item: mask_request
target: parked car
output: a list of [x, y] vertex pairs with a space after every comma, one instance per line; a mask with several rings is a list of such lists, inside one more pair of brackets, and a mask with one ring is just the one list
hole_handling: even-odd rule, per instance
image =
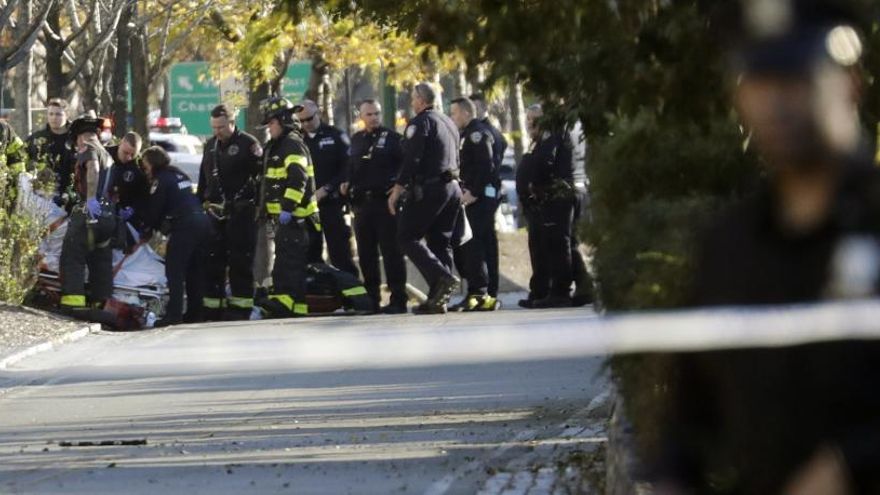
[[198, 181], [203, 151], [203, 144], [198, 137], [186, 134], [174, 133], [149, 132], [150, 144], [160, 146], [168, 153], [171, 160], [171, 164], [183, 170], [195, 184]]

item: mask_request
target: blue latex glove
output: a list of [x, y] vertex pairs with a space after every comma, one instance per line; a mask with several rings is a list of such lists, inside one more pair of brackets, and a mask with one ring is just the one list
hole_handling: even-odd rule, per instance
[[127, 221], [131, 219], [134, 215], [135, 211], [132, 207], [129, 206], [122, 209], [119, 214], [121, 218], [123, 221]]
[[92, 218], [96, 218], [100, 215], [101, 211], [101, 206], [99, 202], [96, 198], [90, 198], [86, 204], [86, 208], [89, 214]]
[[292, 219], [292, 214], [289, 212], [285, 211], [281, 211], [279, 215], [279, 222], [283, 225], [285, 225], [289, 223]]

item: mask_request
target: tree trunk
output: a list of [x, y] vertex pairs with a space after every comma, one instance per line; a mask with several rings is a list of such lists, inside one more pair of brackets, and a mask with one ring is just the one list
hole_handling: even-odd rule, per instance
[[266, 141], [265, 136], [265, 130], [256, 128], [262, 124], [263, 115], [260, 108], [260, 102], [269, 96], [270, 91], [268, 82], [260, 83], [256, 88], [251, 88], [248, 97], [248, 104], [246, 112], [246, 123], [247, 131], [251, 133], [259, 139], [264, 142]]
[[465, 69], [460, 67], [454, 71], [455, 94], [454, 97], [469, 96], [470, 92], [469, 84], [467, 78], [467, 73]]
[[[12, 121], [19, 136], [26, 137], [30, 132], [32, 127], [31, 108], [31, 98], [33, 67], [33, 54], [31, 50], [15, 69], [14, 88], [14, 94], [17, 117]], [[32, 21], [32, 0], [22, 0], [19, 5], [19, 10], [16, 34], [21, 39], [25, 38]]]
[[131, 19], [133, 9], [130, 5], [123, 12], [120, 18], [117, 34], [117, 49], [114, 66], [112, 89], [112, 112], [115, 122], [115, 130], [116, 136], [121, 138], [128, 130], [128, 99], [129, 77], [129, 67], [131, 56], [131, 44], [132, 30], [128, 25]]
[[[47, 98], [64, 98], [66, 94], [65, 81], [65, 77], [63, 71], [63, 53], [62, 42], [49, 36], [43, 36], [43, 42], [46, 53], [46, 62]], [[50, 11], [46, 21], [51, 30], [56, 33], [61, 33], [61, 24], [60, 20], [61, 12], [61, 2], [55, 4]]]
[[132, 104], [133, 130], [144, 137], [148, 137], [149, 91], [149, 78], [147, 72], [147, 59], [145, 34], [141, 28], [131, 37]]
[[508, 86], [509, 92], [508, 96], [511, 113], [511, 136], [514, 146], [515, 159], [518, 164], [521, 160], [526, 150], [527, 144], [527, 135], [525, 117], [525, 109], [522, 92], [522, 84], [514, 78], [510, 82]]
[[167, 75], [161, 78], [162, 96], [160, 103], [161, 116], [166, 117], [171, 117], [171, 111], [170, 84], [169, 77]]

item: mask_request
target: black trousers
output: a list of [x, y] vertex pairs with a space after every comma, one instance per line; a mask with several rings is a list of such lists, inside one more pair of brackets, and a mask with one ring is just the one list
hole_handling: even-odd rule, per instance
[[326, 239], [330, 264], [339, 269], [349, 273], [359, 278], [359, 272], [353, 261], [351, 246], [351, 229], [345, 222], [343, 201], [336, 199], [326, 199], [319, 204], [319, 213], [322, 229], [322, 235], [313, 236], [310, 240], [309, 257], [309, 262], [321, 262], [323, 257], [323, 244]]
[[545, 297], [548, 295], [569, 296], [572, 280], [572, 229], [575, 203], [574, 199], [554, 199], [546, 202], [527, 214], [529, 234], [529, 249], [533, 273], [530, 283], [530, 296], [534, 299]]
[[[495, 229], [494, 217], [497, 206], [497, 199], [481, 198], [477, 201], [464, 209], [473, 234], [472, 239], [463, 245], [456, 248], [455, 256], [456, 265], [467, 281], [467, 291], [469, 295], [487, 295], [490, 283], [490, 274], [491, 270], [489, 266], [493, 245], [495, 256], [494, 260], [495, 264], [494, 271], [497, 277], [498, 270], [497, 265], [497, 235]], [[497, 279], [496, 277], [495, 293], [497, 296]]]
[[255, 207], [251, 205], [242, 205], [237, 207], [222, 221], [209, 216], [213, 229], [207, 252], [206, 264], [205, 308], [218, 308], [226, 298], [227, 273], [231, 292], [228, 307], [235, 309], [248, 310], [252, 307], [254, 288], [253, 262], [255, 252], [257, 224], [255, 218]]
[[310, 235], [307, 220], [299, 220], [295, 219], [285, 225], [276, 224], [275, 239], [275, 259], [272, 271], [273, 287], [273, 293], [271, 297], [284, 305], [292, 314], [307, 314], [306, 291], [306, 270], [308, 262], [309, 241]]
[[405, 306], [408, 298], [406, 292], [406, 268], [403, 254], [397, 240], [397, 221], [389, 212], [385, 195], [374, 198], [366, 199], [354, 206], [354, 231], [357, 243], [359, 262], [364, 280], [364, 285], [374, 304], [378, 310], [381, 299], [380, 291], [381, 275], [379, 263], [380, 249], [388, 286], [391, 292], [391, 305]]
[[86, 306], [85, 276], [86, 265], [89, 270], [89, 302], [100, 303], [110, 298], [113, 290], [112, 253], [110, 237], [116, 229], [108, 223], [115, 220], [104, 218], [90, 222], [86, 214], [75, 209], [71, 214], [68, 223], [68, 227], [63, 240], [60, 261], [60, 271], [62, 295], [61, 306], [79, 308]]
[[499, 247], [497, 233], [495, 229], [495, 216], [500, 204], [499, 199], [494, 199], [494, 208], [491, 217], [492, 227], [491, 236], [488, 242], [486, 254], [486, 262], [488, 273], [488, 289], [487, 291], [490, 296], [497, 297], [499, 288]]
[[423, 197], [418, 201], [411, 197], [406, 201], [398, 215], [398, 240], [403, 252], [413, 262], [432, 289], [441, 278], [452, 276], [452, 248], [451, 241], [457, 218], [460, 213], [461, 190], [456, 180], [451, 182], [426, 185], [422, 187]]
[[205, 213], [199, 212], [189, 214], [174, 220], [169, 235], [165, 263], [165, 269], [169, 292], [169, 300], [166, 310], [166, 319], [174, 320], [183, 318], [183, 297], [185, 289], [187, 304], [187, 314], [191, 317], [197, 318], [201, 316], [203, 301], [204, 261], [207, 257], [206, 250], [211, 231], [210, 221]]

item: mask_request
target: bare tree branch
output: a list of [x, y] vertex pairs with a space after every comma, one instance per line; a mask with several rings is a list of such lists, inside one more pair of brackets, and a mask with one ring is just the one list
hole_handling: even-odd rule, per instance
[[0, 13], [0, 33], [5, 27], [10, 25], [10, 20], [12, 13], [19, 2], [18, 0], [8, 0], [3, 9]]
[[63, 49], [69, 46], [77, 39], [86, 32], [88, 28], [92, 23], [91, 21], [94, 17], [96, 12], [97, 6], [97, 1], [93, 0], [90, 7], [88, 16], [85, 23], [80, 26], [73, 34], [63, 41], [61, 47]]
[[37, 40], [41, 30], [41, 27], [45, 22], [54, 0], [49, 0], [28, 30], [23, 40], [17, 48], [11, 47], [11, 51], [0, 56], [0, 68], [5, 71], [21, 62], [28, 54]]

